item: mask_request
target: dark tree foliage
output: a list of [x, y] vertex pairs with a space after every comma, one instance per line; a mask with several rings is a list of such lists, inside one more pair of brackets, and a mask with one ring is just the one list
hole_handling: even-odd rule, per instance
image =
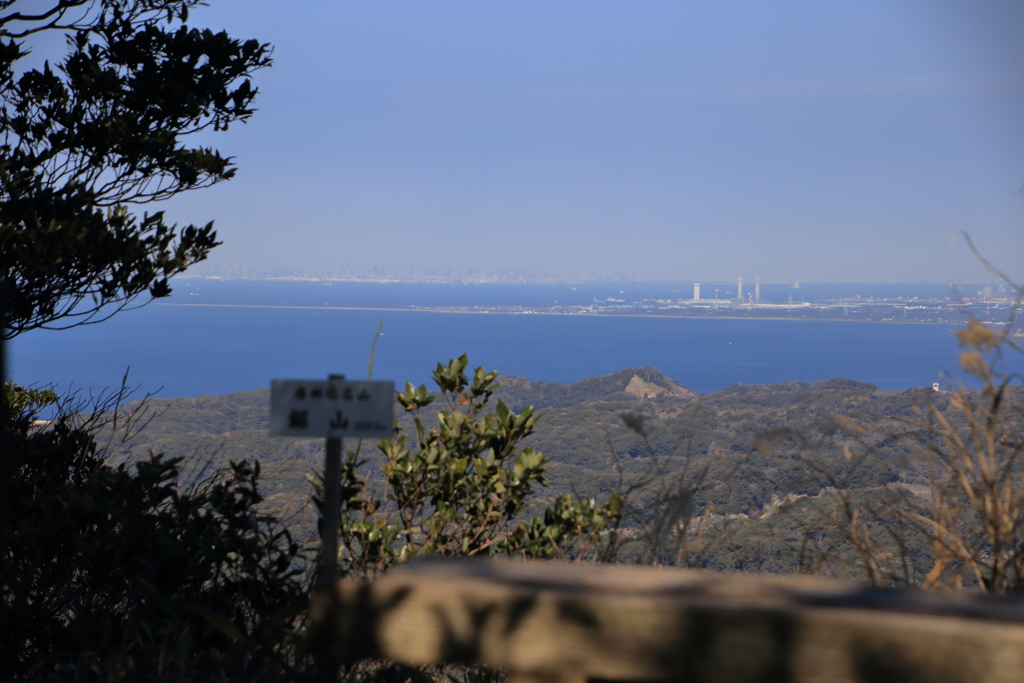
[[[65, 405], [49, 424], [34, 421], [39, 409], [56, 401], [53, 392], [5, 385], [1, 399], [3, 502], [0, 535], [0, 681], [296, 680], [295, 667], [303, 661], [292, 635], [301, 622], [306, 596], [302, 549], [274, 518], [260, 512], [259, 465], [238, 461], [190, 486], [179, 483], [179, 460], [154, 455], [132, 466], [111, 467], [111, 436], [126, 428], [106, 425], [97, 416], [119, 407], [122, 391], [113, 406]], [[233, 177], [232, 160], [209, 148], [187, 145], [188, 136], [207, 130], [221, 130], [250, 116], [256, 91], [248, 76], [271, 62], [269, 46], [187, 26], [188, 11], [198, 0], [0, 0], [0, 293], [5, 294], [3, 340], [35, 328], [61, 328], [101, 321], [129, 304], [169, 294], [168, 279], [203, 258], [218, 243], [212, 225], [179, 227], [137, 207]], [[59, 61], [27, 60], [45, 33], [66, 36], [66, 53]]]
[[[212, 222], [204, 226], [167, 224], [162, 211], [139, 213], [136, 207], [232, 178], [235, 171], [230, 159], [212, 148], [188, 145], [187, 137], [207, 129], [222, 130], [251, 116], [257, 90], [248, 79], [253, 72], [270, 64], [270, 47], [255, 40], [238, 41], [223, 33], [187, 27], [188, 10], [199, 0], [54, 0], [48, 7], [26, 0], [0, 0], [0, 274], [11, 282], [6, 339], [33, 328], [61, 328], [102, 320], [141, 298], [168, 296], [168, 279], [201, 260], [218, 244]], [[34, 36], [60, 31], [67, 35], [67, 54], [58, 62], [22, 69]]]
[[258, 490], [260, 471], [258, 464], [237, 462], [189, 487], [178, 482], [180, 460], [151, 456], [132, 467], [107, 465], [109, 440], [95, 440], [104, 423], [97, 413], [84, 419], [77, 406], [66, 406], [46, 428], [34, 422], [36, 399], [52, 400], [37, 392], [5, 426], [12, 435], [8, 454], [13, 470], [11, 517], [3, 529], [5, 549], [0, 562], [0, 680], [35, 681], [296, 680], [296, 633], [306, 599], [302, 549], [276, 519], [258, 511], [263, 499]]

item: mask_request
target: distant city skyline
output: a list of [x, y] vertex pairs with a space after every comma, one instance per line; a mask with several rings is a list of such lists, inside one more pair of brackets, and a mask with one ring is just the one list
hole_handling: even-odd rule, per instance
[[236, 158], [239, 175], [230, 182], [152, 207], [180, 224], [213, 220], [225, 245], [214, 250], [208, 267], [311, 272], [356, 269], [561, 273], [693, 280], [724, 276], [773, 280], [957, 282], [991, 280], [955, 233], [966, 230], [982, 253], [1019, 282], [1024, 276], [1024, 36], [1024, 3], [616, 2], [308, 2], [296, 13], [264, 0], [215, 0], [193, 11], [190, 22], [275, 44], [275, 66], [256, 75], [258, 111], [249, 123], [201, 140]]
[[800, 282], [808, 284], [818, 283], [883, 284], [938, 284], [942, 285], [973, 284], [989, 284], [997, 287], [1001, 285], [996, 275], [986, 272], [977, 280], [948, 281], [938, 280], [821, 280], [789, 278], [767, 279], [756, 276], [720, 276], [702, 278], [662, 276], [658, 273], [614, 273], [599, 276], [584, 272], [559, 272], [469, 269], [427, 269], [421, 268], [391, 269], [374, 266], [367, 268], [352, 267], [313, 269], [289, 268], [251, 268], [243, 266], [219, 264], [207, 261], [199, 264], [175, 279], [179, 282], [197, 278], [270, 280], [277, 279], [393, 281], [400, 282], [447, 281], [490, 281], [507, 283], [524, 282], [670, 282], [688, 285], [728, 283], [736, 287], [738, 279], [745, 277], [744, 292], [753, 293], [756, 280], [763, 284], [787, 284], [799, 286]]

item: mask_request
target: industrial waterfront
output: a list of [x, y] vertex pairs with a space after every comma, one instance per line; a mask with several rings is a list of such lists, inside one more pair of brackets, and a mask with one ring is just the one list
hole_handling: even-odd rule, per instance
[[[819, 298], [815, 301], [803, 300], [800, 284], [795, 282], [785, 301], [771, 301], [761, 297], [761, 284], [757, 280], [745, 289], [743, 280], [739, 277], [734, 290], [723, 292], [723, 288], [713, 289], [713, 297], [708, 297], [708, 287], [702, 291], [701, 283], [693, 283], [693, 298], [648, 298], [631, 300], [609, 297], [586, 304], [512, 305], [429, 307], [432, 310], [535, 314], [706, 317], [763, 319], [840, 320], [877, 322], [960, 324], [969, 316], [994, 324], [1008, 322], [1018, 302], [1001, 287], [984, 287], [971, 296], [960, 295], [953, 291], [946, 297], [862, 296]], [[410, 307], [425, 311], [428, 307]]]

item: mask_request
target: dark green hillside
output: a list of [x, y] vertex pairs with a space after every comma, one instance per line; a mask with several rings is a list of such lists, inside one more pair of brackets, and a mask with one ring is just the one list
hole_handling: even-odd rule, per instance
[[[225, 395], [209, 395], [193, 398], [160, 399], [154, 398], [147, 401], [153, 411], [161, 415], [146, 428], [145, 437], [160, 438], [185, 432], [217, 435], [245, 429], [266, 429], [268, 423], [269, 389], [259, 389], [253, 391], [237, 392]], [[137, 402], [130, 407], [137, 407]]]
[[[548, 497], [568, 491], [601, 499], [621, 485], [639, 484], [653, 473], [676, 482], [685, 468], [687, 485], [700, 489], [694, 498], [697, 512], [709, 505], [722, 514], [756, 514], [775, 499], [791, 495], [816, 495], [829, 483], [788, 453], [785, 443], [777, 453], [755, 450], [755, 437], [769, 428], [792, 427], [817, 438], [827, 438], [829, 415], [848, 415], [876, 424], [900, 416], [910, 417], [919, 392], [883, 392], [868, 384], [840, 378], [812, 383], [795, 382], [767, 385], [736, 385], [704, 396], [690, 392], [653, 368], [637, 368], [569, 384], [537, 382], [511, 377], [502, 378], [498, 396], [516, 410], [534, 404], [543, 416], [528, 443], [551, 457]], [[152, 450], [186, 458], [192, 468], [244, 458], [256, 458], [268, 474], [268, 494], [297, 503], [309, 493], [305, 475], [321, 463], [323, 441], [270, 438], [266, 433], [269, 391], [261, 390], [187, 399], [154, 399], [149, 402], [155, 417], [131, 443], [128, 457], [138, 457]], [[824, 463], [848, 477], [850, 485], [867, 487], [914, 477], [912, 472], [900, 470], [900, 451], [894, 446], [885, 446], [852, 469], [843, 457], [841, 446], [835, 445], [822, 452]], [[647, 442], [625, 424], [623, 414], [642, 418]], [[406, 416], [400, 408], [395, 412], [403, 423]]]
[[[950, 407], [950, 394], [928, 390], [880, 391], [874, 385], [841, 378], [810, 383], [797, 381], [766, 385], [735, 385], [703, 396], [690, 392], [653, 368], [637, 368], [569, 384], [538, 382], [512, 377], [502, 377], [496, 395], [517, 411], [534, 404], [542, 416], [533, 435], [523, 443], [548, 455], [547, 488], [539, 491], [524, 514], [539, 514], [563, 492], [604, 502], [613, 491], [628, 491], [629, 506], [619, 558], [625, 561], [685, 562], [699, 566], [781, 572], [796, 571], [808, 559], [807, 533], [817, 525], [830, 530], [815, 541], [838, 558], [851, 558], [843, 572], [856, 565], [855, 554], [836, 533], [836, 521], [822, 521], [835, 512], [836, 490], [867, 502], [888, 491], [921, 492], [928, 473], [910, 464], [910, 445], [894, 435], [907, 432], [929, 402], [958, 426], [963, 416]], [[226, 395], [149, 401], [152, 420], [131, 442], [122, 457], [140, 458], [151, 450], [186, 459], [185, 477], [198, 479], [203, 468], [220, 467], [230, 460], [256, 458], [266, 474], [264, 486], [270, 507], [289, 510], [305, 534], [312, 533], [307, 476], [322, 465], [323, 441], [268, 437], [268, 389]], [[650, 551], [651, 526], [666, 509], [684, 499], [686, 514], [703, 528], [684, 558], [673, 551]], [[362, 446], [370, 479], [381, 477], [382, 459], [371, 442]], [[429, 430], [439, 407], [435, 401], [421, 415]], [[409, 427], [409, 414], [396, 405], [400, 426]], [[930, 551], [923, 546], [913, 552], [924, 558]], [[886, 535], [884, 526], [874, 526], [872, 533]]]
[[[825, 519], [835, 511], [835, 490], [847, 491], [852, 500], [869, 500], [882, 492], [925, 482], [924, 474], [908, 465], [906, 443], [892, 436], [909, 430], [908, 422], [917, 419], [916, 408], [931, 400], [939, 410], [950, 415], [948, 394], [917, 390], [897, 392], [879, 391], [872, 385], [839, 378], [815, 383], [794, 382], [766, 386], [740, 385], [687, 400], [659, 397], [653, 400], [597, 401], [548, 409], [531, 443], [554, 458], [548, 470], [553, 489], [567, 488], [600, 499], [616, 488], [646, 483], [631, 499], [640, 513], [632, 521], [640, 526], [628, 531], [644, 539], [644, 523], [650, 524], [673, 498], [692, 494], [691, 517], [708, 520], [703, 538], [692, 540], [686, 558], [673, 553], [658, 554], [656, 561], [683, 562], [709, 568], [788, 572], [812, 565], [815, 551], [827, 551], [843, 563], [830, 571], [853, 578], [857, 555], [838, 533], [836, 522]], [[643, 549], [648, 540], [639, 540], [623, 548], [621, 559], [652, 561]], [[825, 528], [817, 537], [820, 545], [807, 549], [808, 529]], [[885, 541], [887, 530], [877, 525], [871, 531]], [[923, 544], [912, 552], [922, 557], [931, 551]], [[764, 435], [777, 435], [775, 443], [763, 443]]]
[[[145, 428], [130, 442], [127, 458], [138, 457], [153, 449], [171, 456], [180, 456], [196, 462], [203, 462], [215, 452], [219, 460], [258, 457], [265, 466], [293, 462], [296, 458], [317, 462], [316, 454], [322, 449], [320, 440], [272, 439], [268, 435], [269, 388], [218, 396], [210, 395], [195, 398], [149, 399], [146, 403], [151, 419]], [[644, 396], [661, 401], [689, 400], [697, 396], [653, 368], [637, 368], [569, 384], [536, 382], [514, 377], [503, 377], [496, 396], [518, 412], [531, 404], [539, 410], [550, 407], [613, 401], [626, 405], [634, 405]], [[396, 415], [403, 423], [406, 416], [396, 404]], [[141, 401], [127, 405], [127, 410], [139, 410]]]
[[259, 462], [265, 475], [262, 484], [263, 493], [271, 504], [287, 506], [303, 504], [309, 489], [305, 476], [322, 461], [323, 444], [320, 440], [270, 438], [267, 433], [269, 413], [269, 388], [218, 396], [210, 395], [195, 398], [149, 399], [144, 403], [136, 402], [126, 405], [128, 411], [145, 410], [143, 420], [145, 427], [129, 441], [120, 458], [130, 460], [143, 458], [152, 451], [186, 459], [182, 471], [186, 479], [200, 479], [199, 473], [206, 469], [221, 467], [231, 460], [253, 459]]

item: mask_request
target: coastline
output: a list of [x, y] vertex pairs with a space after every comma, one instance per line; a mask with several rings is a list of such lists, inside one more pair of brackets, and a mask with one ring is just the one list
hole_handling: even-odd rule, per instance
[[459, 309], [430, 307], [347, 306], [327, 305], [238, 303], [163, 302], [154, 301], [148, 305], [167, 306], [257, 308], [324, 310], [376, 311], [387, 312], [418, 312], [450, 314], [499, 315], [515, 316], [524, 315], [579, 317], [600, 317], [721, 320], [743, 320], [805, 322], [829, 322], [916, 325], [958, 325], [962, 323], [949, 321], [893, 320], [875, 320], [835, 317], [818, 317], [812, 318], [781, 315], [773, 316], [743, 315], [679, 315], [652, 313], [568, 312], [531, 310], [520, 311]]

